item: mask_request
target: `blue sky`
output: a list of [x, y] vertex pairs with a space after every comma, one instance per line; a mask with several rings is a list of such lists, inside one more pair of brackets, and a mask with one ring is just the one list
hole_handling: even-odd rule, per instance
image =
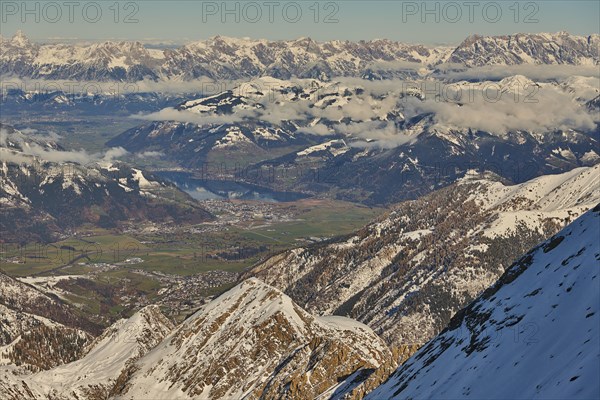
[[289, 39], [307, 36], [317, 40], [343, 39], [352, 40], [383, 38], [407, 42], [431, 44], [457, 44], [470, 34], [496, 35], [523, 32], [555, 32], [564, 30], [572, 33], [585, 35], [600, 32], [600, 1], [466, 1], [352, 1], [240, 1], [120, 1], [117, 8], [114, 1], [76, 1], [74, 6], [65, 6], [63, 0], [34, 2], [26, 2], [2, 0], [0, 8], [0, 34], [10, 36], [19, 29], [37, 41], [73, 39], [84, 40], [121, 39], [181, 43], [209, 38], [216, 35], [273, 39]]

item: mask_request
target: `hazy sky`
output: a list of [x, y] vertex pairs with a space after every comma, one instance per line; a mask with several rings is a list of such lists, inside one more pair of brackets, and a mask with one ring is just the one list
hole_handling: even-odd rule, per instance
[[44, 1], [1, 1], [0, 8], [0, 33], [4, 36], [12, 36], [18, 28], [37, 41], [74, 39], [85, 40], [121, 39], [180, 43], [208, 38], [215, 35], [274, 39], [289, 39], [306, 36], [319, 40], [342, 39], [355, 40], [381, 38], [427, 44], [458, 43], [470, 34], [476, 33], [485, 35], [508, 34], [520, 32], [555, 32], [564, 30], [572, 33], [585, 35], [600, 32], [600, 1], [585, 1], [468, 1], [366, 1], [349, 0], [339, 1], [204, 1], [74, 1], [70, 0]]

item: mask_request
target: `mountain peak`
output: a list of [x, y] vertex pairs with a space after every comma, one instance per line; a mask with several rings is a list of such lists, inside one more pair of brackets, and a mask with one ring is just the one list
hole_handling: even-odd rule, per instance
[[522, 94], [524, 91], [531, 90], [535, 86], [540, 87], [534, 81], [525, 76], [521, 75], [512, 75], [514, 76], [509, 76], [499, 81], [499, 85], [503, 91], [513, 91], [518, 94]]
[[14, 45], [16, 45], [20, 47], [24, 47], [30, 45], [31, 43], [27, 36], [24, 34], [22, 30], [17, 30], [14, 36], [12, 37], [11, 42]]
[[389, 361], [390, 352], [380, 339], [367, 327], [346, 318], [317, 318], [303, 310], [279, 290], [255, 278], [249, 278], [203, 307], [186, 321], [150, 353], [135, 365], [133, 376], [121, 394], [128, 398], [146, 398], [152, 395], [161, 398], [185, 397], [214, 399], [222, 398], [297, 398], [299, 393], [313, 399], [361, 369], [366, 373], [347, 391], [367, 390], [365, 386], [381, 380], [390, 366]]

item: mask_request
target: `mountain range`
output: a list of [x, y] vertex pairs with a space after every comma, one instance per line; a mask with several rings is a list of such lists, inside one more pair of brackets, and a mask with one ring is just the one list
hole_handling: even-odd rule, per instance
[[446, 327], [395, 371], [394, 356], [383, 341], [367, 326], [344, 317], [313, 316], [276, 288], [251, 277], [207, 304], [176, 327], [154, 306], [147, 306], [127, 320], [118, 321], [86, 346], [77, 360], [45, 370], [32, 372], [14, 365], [0, 367], [0, 394], [7, 399], [174, 399], [220, 399], [224, 398], [247, 399], [390, 399], [431, 397], [440, 398], [546, 398], [554, 396], [568, 398], [593, 398], [598, 395], [598, 317], [597, 264], [600, 260], [599, 235], [600, 205], [572, 221], [559, 233], [535, 247], [510, 265], [498, 280], [452, 317]]
[[[600, 35], [576, 36], [565, 32], [468, 37], [458, 46], [425, 46], [384, 40], [317, 42], [309, 38], [275, 41], [216, 37], [168, 49], [150, 48], [139, 42], [110, 42], [86, 44], [38, 44], [19, 32], [13, 38], [0, 38], [1, 101], [4, 118], [0, 123], [0, 246], [13, 274], [24, 275], [20, 260], [5, 248], [6, 243], [69, 251], [72, 247], [55, 243], [86, 230], [129, 234], [158, 254], [155, 265], [136, 257], [118, 265], [74, 263], [88, 254], [67, 261], [74, 275], [62, 275], [58, 266], [20, 278], [0, 271], [0, 398], [10, 400], [270, 399], [311, 400], [600, 398], [599, 266], [600, 262], [600, 89], [598, 85]], [[332, 199], [385, 207], [385, 212], [357, 231], [335, 237], [294, 240], [304, 228], [336, 222], [320, 215], [319, 204], [332, 203], [345, 219], [344, 203]], [[276, 251], [259, 258], [266, 246], [238, 264], [224, 263], [235, 253], [197, 258], [197, 239], [214, 239], [220, 244], [272, 231], [280, 235]], [[310, 199], [286, 204], [193, 200], [188, 182], [199, 192], [271, 200]], [[96, 309], [85, 297], [106, 291], [112, 300]], [[151, 292], [124, 291], [122, 297], [110, 294], [117, 285], [152, 287]], [[100, 89], [69, 93], [65, 84], [97, 84]], [[89, 138], [89, 149], [104, 147], [99, 153], [71, 149]], [[73, 286], [79, 293], [77, 303], [61, 289]], [[209, 274], [187, 274], [219, 265]], [[51, 132], [58, 125], [63, 137]]]
[[136, 221], [159, 222], [180, 222], [197, 223], [209, 220], [213, 217], [186, 194], [178, 190], [175, 186], [157, 178], [150, 174], [122, 163], [114, 163], [104, 160], [95, 160], [85, 153], [65, 151], [54, 139], [40, 135], [26, 134], [8, 125], [0, 125], [0, 151], [2, 155], [0, 175], [0, 231], [4, 242], [19, 243], [24, 240], [38, 240], [45, 242], [65, 236], [69, 231], [87, 223], [106, 228], [116, 228], [121, 224]]
[[[111, 147], [122, 147], [131, 152], [162, 151], [166, 159], [188, 170], [202, 170], [211, 165], [225, 164], [225, 172], [218, 179], [249, 183], [280, 191], [299, 191], [311, 196], [325, 196], [372, 205], [389, 204], [407, 199], [413, 199], [454, 182], [470, 169], [491, 170], [512, 182], [519, 183], [538, 176], [596, 164], [600, 159], [599, 133], [594, 103], [600, 94], [592, 79], [577, 77], [558, 82], [539, 82], [517, 75], [497, 81], [454, 82], [452, 87], [466, 98], [461, 102], [442, 95], [441, 82], [415, 81], [409, 87], [399, 80], [382, 85], [362, 80], [322, 82], [314, 79], [286, 81], [265, 77], [250, 81], [223, 92], [187, 101], [144, 117], [152, 121], [118, 134], [106, 144]], [[495, 102], [484, 98], [485, 87], [496, 87], [502, 98]], [[477, 117], [482, 113], [489, 113], [487, 120]], [[534, 93], [530, 103], [526, 98], [526, 93]], [[431, 84], [439, 88], [431, 93]]]
[[376, 78], [417, 76], [419, 68], [432, 69], [445, 62], [456, 63], [467, 66], [539, 64], [598, 65], [598, 46], [600, 37], [596, 34], [585, 37], [561, 32], [554, 34], [523, 34], [489, 37], [471, 36], [456, 47], [432, 47], [394, 42], [386, 39], [354, 42], [344, 41], [317, 42], [309, 38], [286, 41], [277, 41], [238, 39], [217, 36], [205, 41], [194, 42], [174, 49], [162, 50], [147, 48], [140, 42], [106, 42], [87, 45], [43, 44], [32, 43], [20, 30], [13, 38], [1, 38], [0, 55], [0, 74], [24, 78], [112, 81], [173, 80], [191, 80], [201, 78], [220, 79], [244, 79], [268, 76], [283, 79], [294, 77], [326, 80], [341, 76]]
[[0, 371], [0, 394], [6, 399], [91, 399], [108, 398], [131, 399], [151, 398], [158, 399], [188, 399], [257, 398], [274, 399], [359, 398], [382, 382], [393, 370], [390, 350], [367, 326], [343, 317], [314, 317], [303, 310], [281, 292], [255, 279], [249, 279], [204, 306], [176, 328], [164, 317], [156, 306], [148, 306], [127, 320], [118, 321], [87, 347], [86, 354], [78, 361], [26, 376], [9, 366]]

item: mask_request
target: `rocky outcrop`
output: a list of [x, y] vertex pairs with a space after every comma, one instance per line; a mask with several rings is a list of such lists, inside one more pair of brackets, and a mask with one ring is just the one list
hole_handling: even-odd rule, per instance
[[382, 341], [367, 327], [349, 319], [338, 317], [314, 317], [303, 310], [278, 290], [255, 279], [249, 279], [203, 307], [185, 322], [148, 355], [131, 367], [135, 370], [119, 395], [124, 399], [134, 399], [148, 397], [168, 399], [173, 397], [218, 399], [222, 398], [311, 399], [334, 392], [355, 399], [385, 377], [391, 366], [391, 353]]

